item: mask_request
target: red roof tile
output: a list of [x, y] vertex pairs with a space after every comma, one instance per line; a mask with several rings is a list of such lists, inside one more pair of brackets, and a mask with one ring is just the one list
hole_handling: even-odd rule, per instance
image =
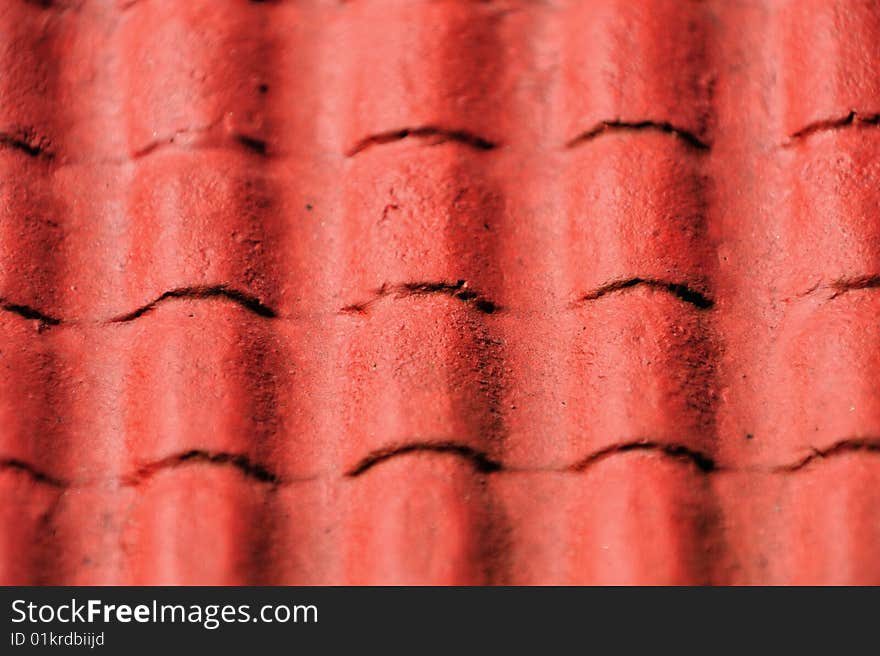
[[749, 1], [312, 0], [308, 1], [11, 0], [0, 7], [0, 492], [0, 583], [439, 583], [879, 583], [880, 402], [874, 379], [880, 363], [878, 193], [880, 14], [870, 1]]

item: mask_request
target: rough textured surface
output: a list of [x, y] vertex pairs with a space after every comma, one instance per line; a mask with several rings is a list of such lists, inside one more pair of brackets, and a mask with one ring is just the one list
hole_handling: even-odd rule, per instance
[[880, 583], [880, 295], [880, 9], [868, 0], [493, 0], [276, 0], [6, 0], [0, 4], [0, 577], [2, 583]]

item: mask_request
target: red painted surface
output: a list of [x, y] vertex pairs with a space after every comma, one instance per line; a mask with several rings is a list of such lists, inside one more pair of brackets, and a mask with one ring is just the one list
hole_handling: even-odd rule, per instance
[[0, 7], [0, 577], [2, 583], [437, 583], [880, 583], [880, 428], [878, 296], [880, 285], [880, 10], [870, 1], [467, 1], [11, 0]]

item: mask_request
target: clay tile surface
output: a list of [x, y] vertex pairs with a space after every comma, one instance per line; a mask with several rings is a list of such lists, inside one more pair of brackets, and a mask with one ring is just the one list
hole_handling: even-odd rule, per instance
[[0, 15], [0, 584], [880, 584], [880, 166], [880, 9], [868, 0], [265, 0], [5, 0]]

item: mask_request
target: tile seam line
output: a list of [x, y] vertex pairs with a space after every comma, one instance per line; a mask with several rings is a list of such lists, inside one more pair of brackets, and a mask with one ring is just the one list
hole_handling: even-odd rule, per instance
[[[234, 140], [239, 143], [243, 140], [264, 145], [252, 147], [243, 146], [238, 148], [227, 145], [192, 147], [182, 147], [171, 144], [165, 144], [149, 146], [128, 157], [68, 157], [52, 152], [43, 152], [37, 155], [32, 155], [13, 145], [0, 139], [0, 151], [19, 151], [20, 156], [30, 161], [39, 162], [48, 169], [55, 170], [72, 167], [101, 166], [135, 166], [145, 159], [171, 151], [177, 154], [196, 156], [202, 154], [221, 153], [259, 159], [269, 162], [302, 162], [302, 154], [292, 151], [273, 151], [264, 141], [247, 137], [239, 137]], [[536, 148], [548, 153], [563, 153], [577, 149], [567, 143], [556, 147], [537, 144], [518, 144], [495, 142], [487, 142], [493, 144], [488, 147], [468, 148], [475, 154], [497, 152], [515, 152], [530, 156]], [[320, 150], [318, 154], [332, 157], [342, 163], [358, 161], [358, 154], [372, 150], [370, 146], [353, 151]], [[450, 139], [438, 142], [415, 145], [415, 149], [422, 150], [449, 144], [464, 145], [461, 141]], [[697, 152], [710, 148], [695, 147]]]
[[[42, 160], [53, 168], [88, 165], [124, 165], [133, 164], [155, 153], [170, 149], [183, 153], [225, 151], [260, 157], [264, 159], [299, 159], [299, 155], [291, 151], [273, 151], [269, 149], [267, 140], [244, 134], [230, 135], [230, 143], [196, 146], [180, 146], [174, 142], [177, 135], [207, 132], [221, 120], [216, 120], [207, 126], [180, 129], [170, 138], [149, 143], [127, 156], [70, 158], [60, 156], [40, 140], [30, 140], [9, 131], [0, 131], [0, 149], [17, 150], [30, 159]], [[492, 151], [512, 146], [498, 140], [490, 140], [464, 129], [450, 129], [434, 126], [417, 126], [385, 131], [369, 135], [357, 141], [354, 146], [342, 151], [330, 150], [323, 151], [345, 161], [375, 146], [389, 144], [412, 137], [423, 139], [438, 138], [440, 142], [424, 144], [424, 148], [453, 142], [478, 151]], [[712, 144], [690, 131], [667, 122], [650, 119], [629, 121], [616, 118], [601, 121], [555, 148], [544, 148], [549, 152], [571, 150], [607, 134], [618, 132], [656, 131], [674, 136], [696, 151], [712, 151]], [[814, 121], [790, 134], [787, 140], [776, 145], [781, 148], [790, 148], [818, 133], [850, 128], [880, 127], [880, 113], [851, 111], [847, 114]]]
[[[162, 293], [151, 301], [133, 310], [102, 319], [65, 319], [45, 313], [31, 306], [12, 302], [0, 296], [0, 311], [16, 314], [27, 320], [35, 320], [49, 327], [65, 326], [69, 327], [106, 325], [131, 322], [153, 311], [159, 305], [172, 300], [210, 300], [220, 298], [233, 302], [254, 314], [267, 319], [296, 320], [296, 315], [284, 314], [267, 305], [257, 296], [225, 283], [210, 285], [198, 285], [175, 288]], [[469, 288], [466, 279], [452, 283], [443, 281], [425, 281], [385, 284], [373, 292], [373, 297], [368, 300], [345, 305], [336, 310], [328, 310], [317, 315], [345, 314], [364, 315], [373, 304], [387, 297], [402, 299], [436, 294], [454, 298], [484, 314], [492, 314], [506, 310], [475, 289]], [[577, 309], [605, 296], [643, 286], [666, 292], [701, 310], [712, 310], [716, 302], [710, 297], [684, 283], [653, 278], [635, 277], [608, 282], [582, 296], [567, 309]], [[877, 285], [864, 284], [863, 287], [880, 286], [880, 275]]]
[[[17, 315], [24, 321], [32, 321], [40, 324], [40, 333], [63, 329], [109, 328], [133, 322], [155, 311], [154, 301], [145, 306], [105, 318], [95, 318], [65, 319], [50, 315], [27, 305], [16, 303], [3, 303], [0, 307], [0, 312]], [[464, 306], [485, 315], [496, 315], [510, 317], [527, 317], [537, 315], [555, 316], [574, 311], [582, 311], [611, 292], [603, 292], [596, 294], [592, 293], [566, 304], [562, 304], [550, 311], [539, 305], [530, 308], [501, 306], [478, 295], [473, 298], [457, 298]], [[349, 304], [338, 308], [311, 312], [283, 313], [262, 304], [256, 311], [236, 302], [258, 320], [293, 323], [315, 321], [335, 316], [369, 320], [371, 316], [369, 309], [380, 299], [375, 298]], [[717, 301], [698, 292], [686, 289], [686, 285], [661, 282], [656, 287], [682, 287], [683, 291], [670, 294], [701, 312], [710, 312], [720, 307]], [[849, 292], [880, 288], [880, 275], [872, 275], [868, 284], [856, 282], [849, 286], [830, 285], [826, 288], [832, 291], [823, 302], [836, 300]], [[782, 301], [801, 301], [811, 296], [816, 291], [814, 287], [793, 297], [786, 297]], [[207, 300], [203, 297], [169, 294], [165, 299], [196, 300]], [[427, 293], [414, 292], [411, 297], [427, 296]], [[623, 285], [621, 289], [637, 285]], [[209, 296], [222, 296], [225, 294], [212, 294]]]
[[[451, 297], [484, 314], [528, 315], [541, 309], [502, 307], [474, 289], [466, 289], [461, 280], [458, 284], [438, 283], [402, 283], [379, 288], [370, 299], [319, 312], [294, 314], [280, 312], [262, 302], [258, 297], [226, 284], [184, 287], [167, 291], [148, 303], [133, 310], [102, 318], [65, 319], [48, 314], [29, 305], [16, 303], [0, 296], [0, 311], [18, 315], [25, 320], [35, 321], [49, 328], [72, 328], [109, 326], [131, 322], [152, 312], [158, 305], [171, 300], [211, 300], [217, 297], [222, 297], [261, 318], [277, 321], [300, 321], [343, 315], [366, 316], [371, 305], [387, 297], [401, 299], [437, 294]], [[699, 310], [716, 310], [717, 301], [686, 284], [659, 279], [637, 277], [611, 281], [581, 296], [566, 306], [560, 305], [559, 310], [579, 310], [606, 296], [642, 286], [664, 291]], [[862, 276], [841, 279], [831, 283], [818, 283], [806, 290], [784, 300], [801, 300], [812, 296], [822, 290], [830, 292], [825, 302], [834, 300], [849, 292], [880, 289], [880, 274], [867, 274]]]
[[[423, 141], [419, 148], [428, 148], [445, 144], [455, 144], [466, 147], [475, 152], [514, 150], [531, 150], [537, 147], [548, 152], [566, 152], [604, 135], [619, 132], [655, 131], [676, 137], [695, 151], [710, 151], [711, 144], [697, 137], [694, 133], [666, 122], [651, 119], [628, 121], [611, 119], [601, 121], [594, 126], [563, 143], [554, 145], [549, 142], [507, 143], [497, 139], [489, 139], [466, 129], [427, 125], [399, 128], [371, 134], [356, 141], [353, 146], [343, 150], [327, 149], [322, 152], [343, 161], [351, 159], [372, 148], [414, 138]], [[167, 150], [193, 154], [216, 151], [241, 154], [268, 160], [298, 160], [302, 157], [293, 151], [270, 149], [268, 139], [244, 134], [229, 135], [218, 143], [199, 145], [182, 145], [175, 142], [176, 136], [207, 133], [223, 119], [218, 119], [206, 125], [176, 130], [173, 136], [150, 142], [127, 155], [104, 157], [89, 157], [75, 158], [61, 156], [42, 144], [43, 140], [27, 140], [10, 132], [0, 132], [0, 149], [16, 150], [29, 159], [41, 160], [53, 168], [89, 165], [108, 165], [125, 166]]]
[[408, 443], [382, 449], [370, 454], [348, 469], [334, 469], [307, 476], [281, 476], [242, 453], [191, 449], [142, 464], [130, 472], [111, 477], [66, 479], [52, 475], [19, 458], [0, 458], [0, 471], [16, 471], [26, 474], [36, 483], [42, 483], [62, 490], [96, 488], [115, 483], [119, 487], [139, 487], [160, 472], [191, 467], [229, 467], [256, 483], [274, 487], [286, 487], [308, 482], [353, 480], [363, 477], [374, 467], [399, 456], [421, 453], [458, 456], [473, 464], [477, 475], [558, 474], [575, 476], [584, 474], [602, 461], [641, 452], [655, 455], [662, 461], [678, 462], [692, 467], [701, 475], [750, 473], [768, 475], [784, 475], [796, 473], [846, 454], [880, 455], [880, 438], [846, 438], [823, 448], [809, 447], [811, 453], [792, 462], [738, 466], [719, 464], [707, 455], [681, 444], [646, 441], [625, 442], [601, 448], [567, 466], [525, 467], [506, 465], [463, 443], [449, 442]]

